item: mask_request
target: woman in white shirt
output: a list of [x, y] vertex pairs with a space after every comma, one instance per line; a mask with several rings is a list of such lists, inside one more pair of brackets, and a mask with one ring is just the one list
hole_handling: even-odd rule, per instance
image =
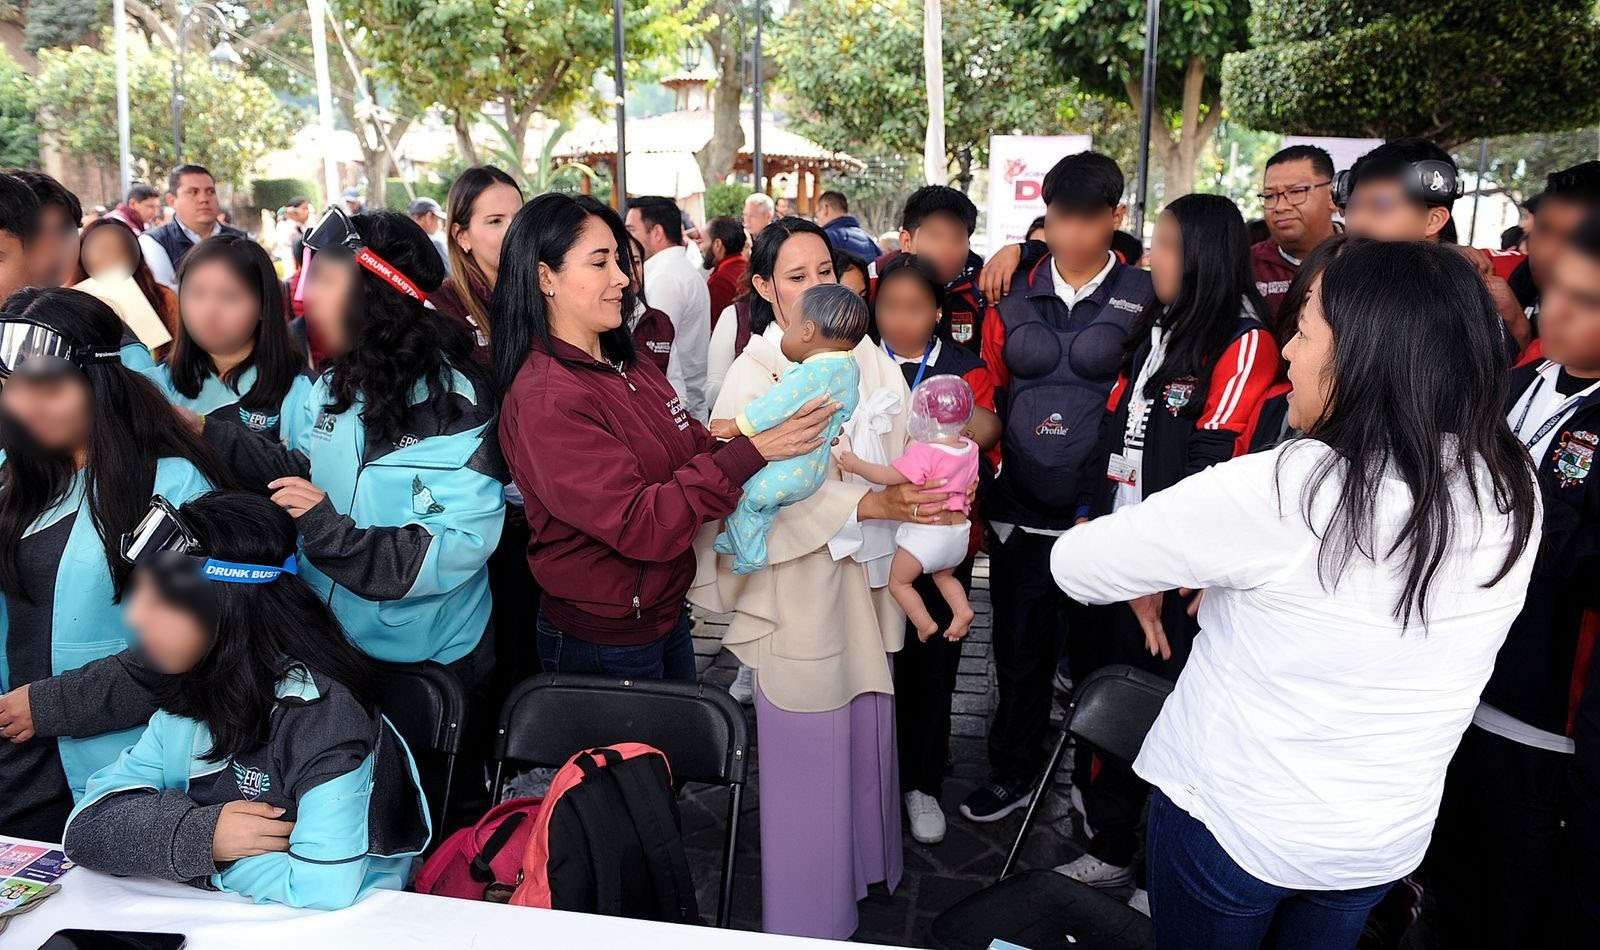
[[[1272, 946], [1315, 948], [1353, 947], [1369, 911], [1395, 881], [1418, 867], [1429, 841], [1447, 764], [1470, 719], [1510, 624], [1521, 608], [1537, 544], [1539, 507], [1529, 462], [1500, 413], [1507, 385], [1499, 318], [1479, 276], [1458, 253], [1422, 243], [1352, 243], [1312, 288], [1289, 346], [1290, 425], [1308, 434], [1271, 452], [1238, 458], [1203, 471], [1137, 505], [1071, 530], [1054, 547], [1052, 571], [1066, 593], [1088, 603], [1111, 603], [1177, 587], [1204, 590], [1193, 655], [1134, 765], [1155, 788], [1147, 837], [1150, 897], [1158, 944], [1190, 948]], [[1157, 619], [1144, 631], [1152, 653], [1167, 647]]]

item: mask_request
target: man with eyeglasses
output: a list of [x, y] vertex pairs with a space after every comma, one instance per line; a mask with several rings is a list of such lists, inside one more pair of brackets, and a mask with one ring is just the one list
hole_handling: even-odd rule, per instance
[[1270, 238], [1253, 245], [1251, 253], [1251, 265], [1257, 287], [1275, 316], [1280, 304], [1304, 257], [1323, 240], [1335, 233], [1334, 214], [1336, 209], [1331, 196], [1331, 183], [1334, 176], [1333, 160], [1327, 150], [1311, 145], [1293, 145], [1279, 151], [1266, 161], [1263, 190], [1259, 195]]

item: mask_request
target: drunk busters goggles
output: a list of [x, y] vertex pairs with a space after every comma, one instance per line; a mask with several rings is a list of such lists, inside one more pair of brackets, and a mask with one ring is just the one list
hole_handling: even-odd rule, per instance
[[15, 373], [31, 376], [49, 376], [95, 363], [120, 362], [120, 348], [80, 344], [48, 326], [23, 317], [0, 313], [0, 379], [8, 378]]
[[306, 246], [314, 251], [336, 251], [348, 254], [361, 266], [399, 291], [420, 301], [426, 301], [427, 297], [410, 278], [369, 249], [348, 215], [339, 207], [329, 209], [315, 228], [303, 239]]
[[120, 554], [127, 563], [153, 570], [170, 592], [187, 588], [191, 591], [203, 580], [223, 583], [256, 584], [270, 583], [285, 574], [297, 574], [297, 558], [292, 554], [279, 566], [223, 561], [210, 556], [204, 544], [175, 507], [161, 495], [155, 495], [150, 510], [132, 531], [121, 536]]

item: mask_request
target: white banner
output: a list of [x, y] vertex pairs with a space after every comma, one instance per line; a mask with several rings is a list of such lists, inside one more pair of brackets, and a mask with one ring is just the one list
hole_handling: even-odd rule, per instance
[[1310, 145], [1320, 147], [1329, 152], [1333, 160], [1336, 171], [1345, 170], [1351, 167], [1357, 159], [1372, 149], [1384, 143], [1385, 139], [1375, 138], [1321, 137], [1285, 135], [1282, 141], [1282, 147], [1286, 148], [1295, 145]]
[[989, 190], [986, 223], [990, 254], [1004, 245], [1023, 241], [1030, 223], [1045, 212], [1041, 194], [1043, 178], [1053, 165], [1064, 156], [1090, 150], [1091, 136], [1075, 134], [1050, 136], [1010, 135], [990, 136]]

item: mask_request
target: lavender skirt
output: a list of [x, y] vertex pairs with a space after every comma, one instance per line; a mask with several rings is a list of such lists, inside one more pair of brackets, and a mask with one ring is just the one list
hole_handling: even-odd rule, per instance
[[763, 929], [770, 933], [840, 940], [848, 939], [858, 927], [857, 902], [866, 896], [869, 883], [885, 882], [892, 891], [901, 879], [903, 861], [893, 696], [877, 693], [858, 695], [847, 707], [820, 713], [791, 713], [771, 705], [757, 688], [755, 702], [760, 750], [759, 778], [763, 911]]

